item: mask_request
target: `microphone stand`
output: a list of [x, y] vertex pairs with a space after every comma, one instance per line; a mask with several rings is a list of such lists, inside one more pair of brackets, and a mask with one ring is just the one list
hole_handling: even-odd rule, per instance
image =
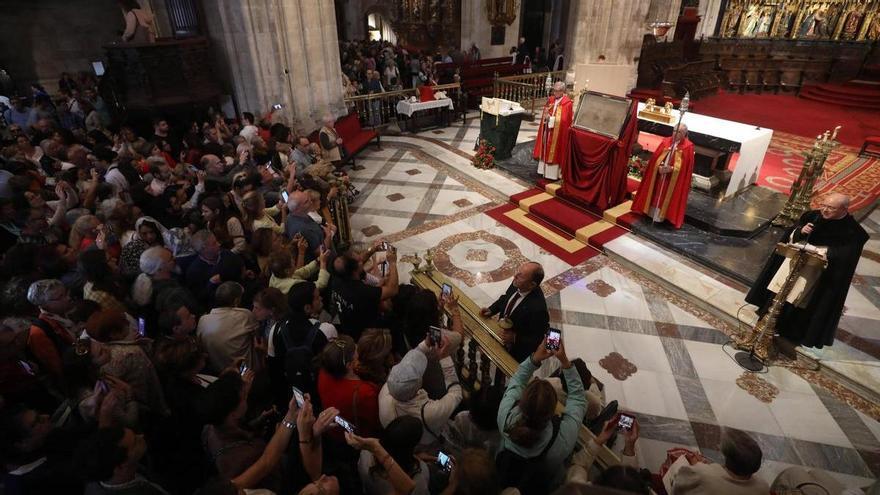
[[[671, 164], [678, 145], [678, 137], [677, 137], [684, 115], [687, 113], [689, 105], [689, 93], [687, 91], [680, 104], [680, 114], [673, 133], [673, 142], [664, 160], [663, 167], [667, 167]], [[662, 182], [658, 197], [660, 198], [658, 203], [662, 209], [663, 198], [665, 193], [664, 190], [668, 184], [668, 179]], [[658, 220], [659, 208], [654, 211], [652, 218], [652, 227]], [[664, 176], [668, 176], [668, 174], [663, 174]]]

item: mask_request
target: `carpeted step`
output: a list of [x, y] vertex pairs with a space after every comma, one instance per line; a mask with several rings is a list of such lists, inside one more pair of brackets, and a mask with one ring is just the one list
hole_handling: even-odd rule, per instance
[[554, 224], [527, 213], [513, 204], [509, 203], [485, 212], [486, 214], [502, 224], [570, 265], [575, 266], [599, 254], [600, 251], [562, 232]]
[[863, 110], [880, 110], [880, 103], [868, 103], [849, 100], [838, 97], [831, 97], [806, 93], [808, 94], [800, 94], [799, 96], [804, 99], [820, 102], [841, 107], [855, 108]]
[[877, 96], [873, 96], [858, 94], [848, 94], [830, 91], [826, 90], [822, 88], [816, 87], [801, 92], [800, 96], [812, 96], [819, 99], [825, 99], [831, 101], [849, 102], [869, 105], [876, 104], [880, 101], [880, 91]]
[[880, 98], [880, 89], [875, 85], [851, 82], [839, 84], [826, 83], [815, 85], [806, 85], [801, 90], [819, 90], [826, 93], [848, 96], [857, 96], [873, 98]]
[[529, 213], [557, 226], [566, 233], [575, 236], [578, 230], [599, 220], [598, 218], [564, 202], [557, 198], [550, 199], [530, 206]]

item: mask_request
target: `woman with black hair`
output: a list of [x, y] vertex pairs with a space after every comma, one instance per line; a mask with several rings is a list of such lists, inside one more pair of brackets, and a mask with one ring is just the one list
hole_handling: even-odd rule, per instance
[[78, 267], [86, 282], [83, 288], [83, 298], [96, 302], [105, 310], [114, 310], [125, 313], [129, 310], [124, 303], [116, 297], [120, 294], [126, 293], [123, 287], [118, 281], [113, 269], [108, 262], [106, 252], [99, 249], [83, 250], [78, 257]]
[[[426, 463], [414, 456], [414, 449], [419, 443], [423, 430], [422, 422], [411, 416], [400, 416], [389, 424], [379, 438], [379, 442], [387, 453], [386, 457], [379, 458], [372, 452], [366, 449], [361, 451], [358, 468], [365, 493], [373, 495], [386, 495], [402, 493], [408, 493], [416, 495], [427, 495], [429, 491], [430, 472]], [[410, 478], [414, 485], [409, 491], [401, 492], [395, 484], [385, 464], [392, 460]]]
[[163, 231], [166, 229], [154, 219], [150, 217], [139, 217], [135, 224], [134, 234], [131, 241], [124, 245], [121, 252], [119, 267], [122, 274], [126, 276], [135, 277], [140, 273], [140, 255], [147, 249], [154, 246], [164, 246]]
[[244, 229], [240, 219], [231, 212], [224, 204], [222, 199], [216, 196], [209, 196], [202, 201], [201, 210], [206, 229], [213, 233], [222, 247], [228, 249], [237, 254], [244, 252], [247, 248]]

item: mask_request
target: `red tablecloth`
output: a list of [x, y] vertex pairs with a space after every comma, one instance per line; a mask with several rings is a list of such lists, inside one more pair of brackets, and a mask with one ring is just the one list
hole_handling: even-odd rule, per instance
[[624, 201], [626, 192], [626, 180], [631, 147], [637, 135], [637, 107], [633, 105], [632, 113], [620, 139], [617, 140], [572, 127], [570, 131], [569, 145], [570, 155], [567, 167], [563, 167], [563, 193], [603, 210], [618, 205]]

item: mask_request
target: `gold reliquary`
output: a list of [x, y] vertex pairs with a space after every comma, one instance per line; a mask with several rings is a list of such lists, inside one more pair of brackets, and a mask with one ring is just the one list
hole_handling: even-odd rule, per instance
[[666, 103], [666, 105], [662, 107], [658, 106], [654, 98], [650, 98], [646, 100], [644, 108], [638, 112], [638, 117], [663, 123], [670, 124], [674, 121], [673, 110], [673, 106], [671, 102]]

